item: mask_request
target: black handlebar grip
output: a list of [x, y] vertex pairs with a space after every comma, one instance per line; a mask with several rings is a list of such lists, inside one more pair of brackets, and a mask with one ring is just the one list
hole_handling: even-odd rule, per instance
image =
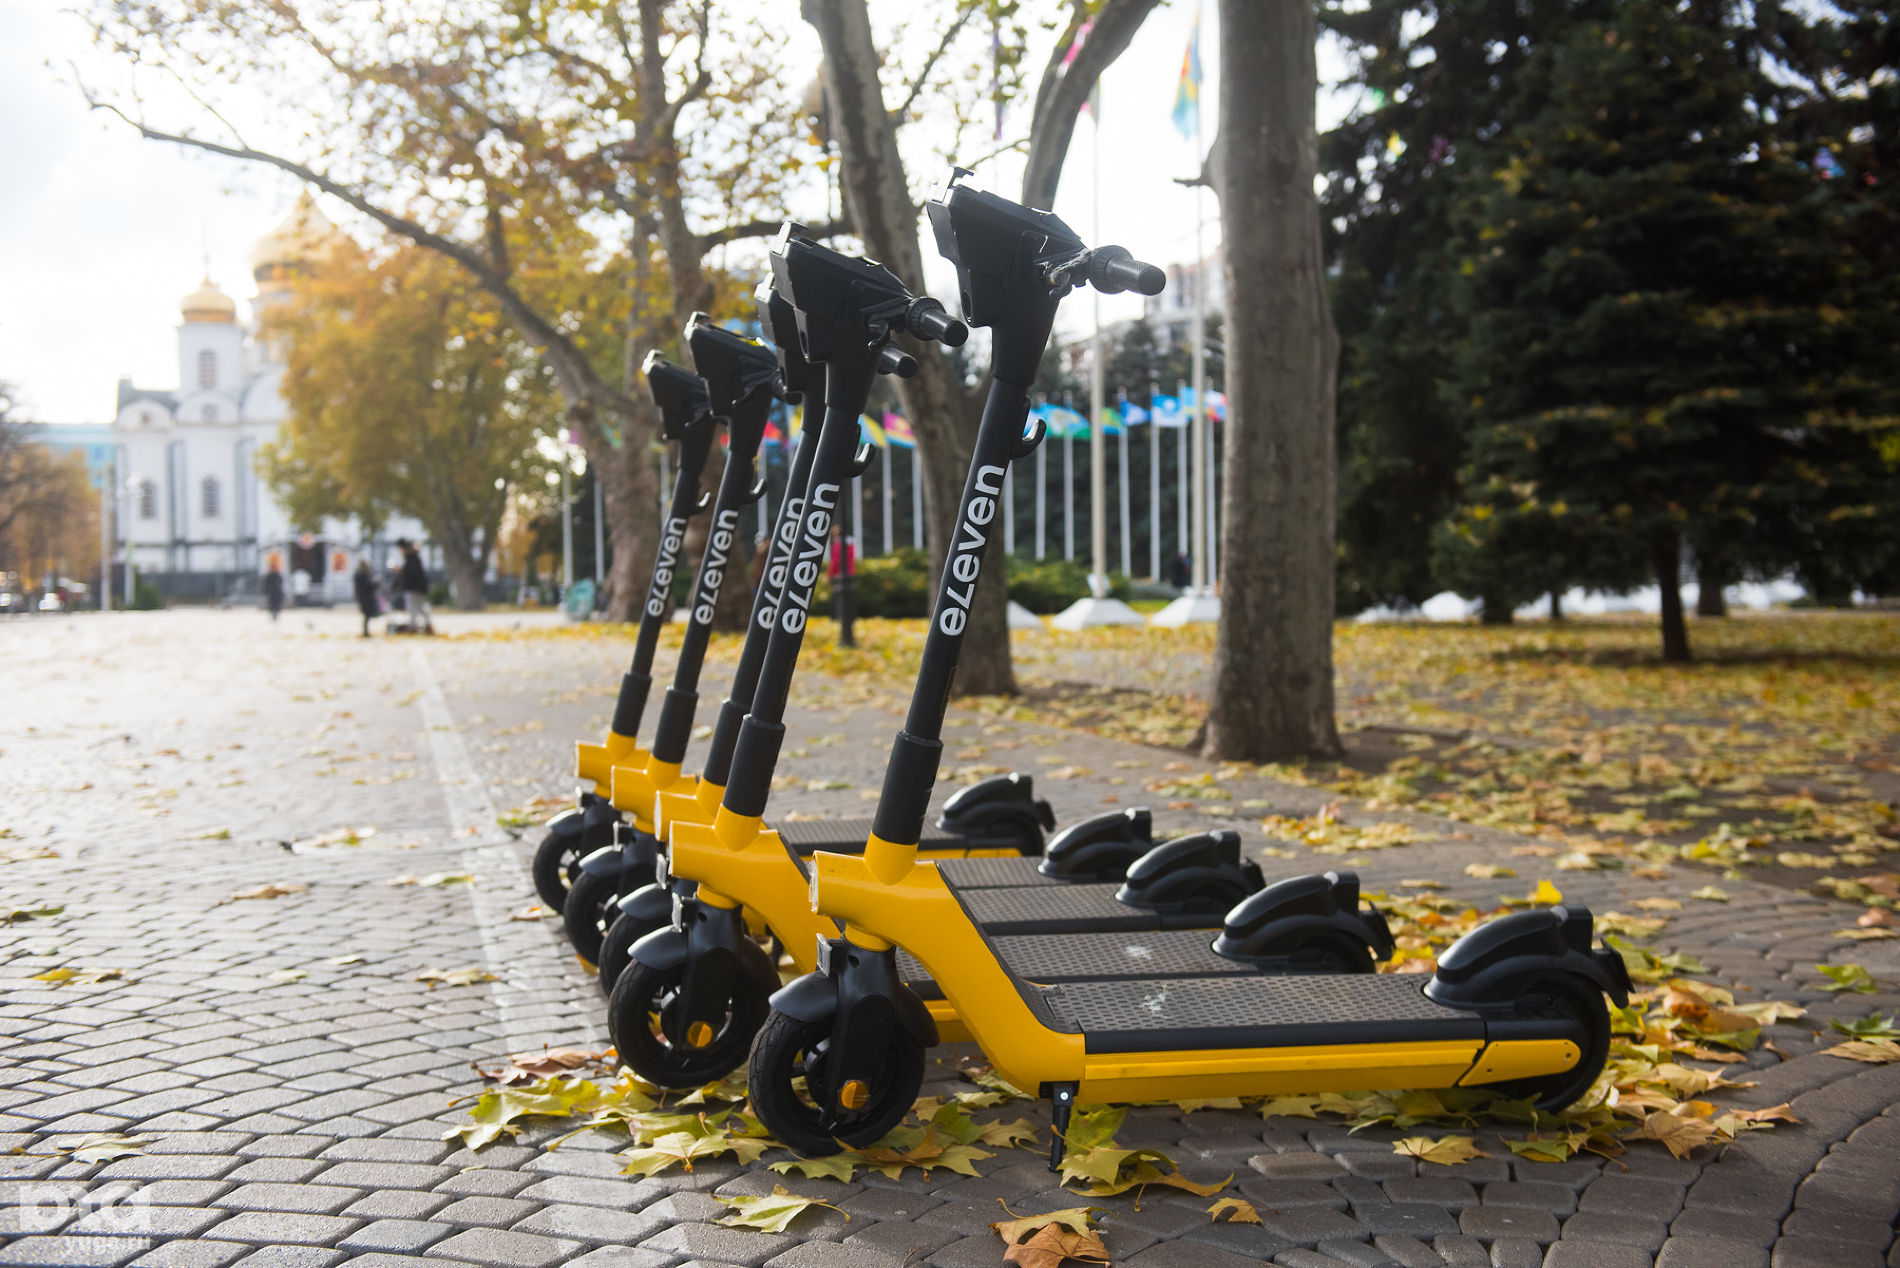
[[908, 354], [893, 346], [887, 345], [879, 353], [877, 367], [879, 373], [906, 379], [914, 377], [918, 370], [918, 362]]
[[907, 311], [905, 324], [908, 332], [917, 337], [935, 340], [949, 347], [960, 347], [967, 341], [968, 327], [962, 322], [949, 316], [939, 301], [925, 296], [913, 302]]
[[1133, 258], [1125, 248], [1111, 246], [1098, 249], [1091, 258], [1091, 283], [1106, 294], [1132, 290], [1143, 295], [1159, 295], [1166, 286], [1166, 275], [1160, 268]]

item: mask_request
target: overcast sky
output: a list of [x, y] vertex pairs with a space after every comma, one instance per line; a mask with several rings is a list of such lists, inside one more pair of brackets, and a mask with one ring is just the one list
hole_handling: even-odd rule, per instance
[[[108, 422], [119, 375], [159, 388], [176, 386], [175, 341], [179, 299], [206, 273], [242, 303], [254, 294], [247, 261], [251, 244], [290, 209], [299, 191], [291, 178], [139, 139], [123, 123], [88, 111], [72, 81], [74, 60], [90, 81], [113, 72], [92, 58], [81, 22], [47, 0], [0, 0], [0, 281], [0, 378], [20, 384], [29, 414], [53, 422]], [[1172, 182], [1196, 170], [1194, 151], [1169, 123], [1181, 62], [1196, 10], [1191, 0], [1174, 0], [1151, 17], [1134, 44], [1105, 77], [1099, 237], [1091, 209], [1093, 123], [1080, 120], [1056, 209], [1085, 239], [1120, 242], [1140, 256], [1164, 264], [1194, 257], [1195, 196]], [[1204, 125], [1211, 141], [1218, 74], [1214, 5], [1203, 11]], [[1019, 171], [1006, 158], [979, 169], [984, 185], [1011, 193]], [[1219, 240], [1216, 209], [1208, 196], [1207, 248]], [[1104, 302], [1105, 321], [1136, 304], [1128, 299]], [[327, 202], [325, 212], [350, 227], [345, 208]], [[932, 276], [931, 286], [947, 296], [948, 277]], [[1069, 325], [1087, 319], [1081, 304], [1073, 304]]]

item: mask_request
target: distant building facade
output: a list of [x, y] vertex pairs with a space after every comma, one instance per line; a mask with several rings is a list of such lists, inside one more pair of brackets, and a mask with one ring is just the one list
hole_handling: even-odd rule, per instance
[[[378, 569], [386, 562], [352, 523], [294, 524], [256, 470], [259, 448], [274, 438], [287, 410], [279, 388], [285, 368], [279, 350], [257, 330], [268, 311], [291, 300], [295, 277], [334, 243], [339, 235], [306, 194], [285, 221], [258, 241], [251, 256], [257, 293], [250, 325], [239, 323], [236, 303], [208, 279], [181, 300], [178, 333], [178, 387], [155, 390], [120, 379], [111, 434], [116, 459], [120, 556], [172, 598], [217, 598], [256, 591], [256, 579], [277, 561], [297, 597], [324, 602], [348, 601], [357, 554], [369, 550]], [[419, 523], [398, 519], [387, 527], [386, 536], [425, 537]]]

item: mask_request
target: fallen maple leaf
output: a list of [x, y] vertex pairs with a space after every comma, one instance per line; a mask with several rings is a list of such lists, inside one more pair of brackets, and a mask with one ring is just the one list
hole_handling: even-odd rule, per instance
[[1263, 1221], [1252, 1204], [1242, 1199], [1229, 1197], [1218, 1199], [1206, 1209], [1214, 1222], [1220, 1222], [1224, 1214], [1228, 1223], [1259, 1224]]
[[1850, 1041], [1826, 1050], [1826, 1054], [1870, 1064], [1884, 1064], [1900, 1062], [1900, 1043], [1892, 1039], [1877, 1038]]
[[234, 893], [228, 896], [227, 902], [250, 900], [262, 900], [283, 897], [307, 891], [309, 886], [303, 883], [271, 882], [250, 890]]
[[[731, 1209], [716, 1221], [721, 1224], [771, 1233], [782, 1233], [800, 1215], [814, 1206], [840, 1210], [836, 1205], [817, 1199], [793, 1195], [782, 1186], [775, 1185], [771, 1195], [715, 1197], [715, 1201]], [[841, 1212], [848, 1222], [851, 1218], [850, 1214]]]
[[1472, 1136], [1449, 1135], [1435, 1140], [1424, 1136], [1403, 1138], [1393, 1144], [1396, 1153], [1413, 1157], [1425, 1162], [1449, 1165], [1456, 1165], [1490, 1156], [1476, 1147]]
[[1110, 1260], [1109, 1253], [1098, 1232], [1092, 1227], [1091, 1216], [1102, 1207], [1068, 1208], [991, 1224], [1005, 1242], [1004, 1262], [1027, 1268], [1058, 1268], [1068, 1259], [1107, 1264]]
[[458, 986], [466, 986], [484, 982], [500, 980], [498, 976], [481, 967], [469, 967], [450, 971], [428, 970], [416, 975], [415, 980], [430, 984], [431, 988], [437, 985]]
[[145, 1154], [145, 1146], [154, 1142], [155, 1137], [140, 1135], [127, 1135], [117, 1132], [86, 1134], [71, 1142], [57, 1146], [57, 1152], [69, 1155], [75, 1163], [94, 1164], [124, 1157]]

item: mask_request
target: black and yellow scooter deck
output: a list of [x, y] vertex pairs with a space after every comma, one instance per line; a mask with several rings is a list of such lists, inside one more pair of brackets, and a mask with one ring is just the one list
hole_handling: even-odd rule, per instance
[[[1179, 930], [1141, 930], [1122, 933], [1061, 933], [993, 937], [990, 944], [1012, 974], [1025, 982], [1041, 984], [1142, 979], [1244, 977], [1260, 975], [1261, 970], [1250, 964], [1225, 959], [1212, 951], [1212, 942], [1219, 930], [1187, 929]], [[899, 950], [899, 975], [924, 999], [941, 999], [941, 991], [917, 962]]]
[[[818, 851], [856, 855], [862, 853], [873, 830], [873, 820], [867, 819], [820, 819], [798, 820], [773, 824], [783, 844], [798, 857], [805, 858]], [[917, 847], [924, 852], [949, 850], [979, 843], [979, 839], [927, 827]], [[1033, 857], [974, 860], [980, 862], [1027, 863], [1027, 872], [1034, 873], [1037, 860]]]
[[1487, 1026], [1477, 1014], [1437, 1003], [1423, 994], [1428, 975], [1268, 976], [1064, 983], [1045, 986], [1022, 984], [1024, 999], [1051, 1030], [1082, 1034], [1089, 1053], [1163, 1052], [1226, 1048], [1280, 1048], [1320, 1045], [1485, 1040]]

